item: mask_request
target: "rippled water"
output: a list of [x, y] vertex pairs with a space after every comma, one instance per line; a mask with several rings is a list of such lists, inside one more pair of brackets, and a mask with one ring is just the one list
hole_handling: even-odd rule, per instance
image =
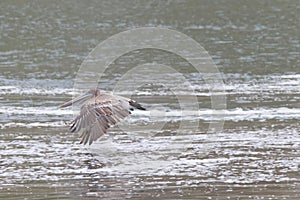
[[[299, 184], [300, 148], [299, 129], [300, 109], [299, 26], [299, 3], [295, 1], [250, 2], [228, 1], [211, 2], [205, 1], [142, 2], [137, 3], [120, 1], [79, 3], [69, 2], [54, 4], [47, 2], [13, 2], [5, 1], [0, 3], [1, 34], [0, 39], [0, 172], [0, 198], [17, 199], [98, 199], [150, 198], [167, 199], [298, 199], [300, 192]], [[113, 34], [133, 28], [145, 26], [161, 26], [181, 31], [199, 42], [211, 54], [223, 78], [228, 108], [218, 113], [211, 106], [211, 94], [201, 75], [192, 70], [186, 61], [170, 53], [153, 50], [135, 51], [123, 56], [114, 62], [100, 81], [100, 88], [114, 93], [114, 85], [126, 71], [136, 65], [152, 61], [166, 64], [180, 70], [195, 91], [192, 95], [185, 87], [177, 87], [177, 96], [159, 84], [140, 86], [139, 91], [123, 90], [120, 95], [131, 95], [146, 107], [147, 111], [136, 111], [97, 142], [90, 146], [80, 146], [78, 135], [68, 132], [67, 124], [73, 117], [73, 109], [57, 109], [59, 105], [79, 92], [73, 89], [74, 78], [82, 61], [97, 44]], [[180, 106], [194, 107], [188, 103], [180, 105], [177, 98], [187, 98], [196, 95], [199, 109], [182, 111]], [[223, 132], [218, 133], [208, 133], [209, 125], [224, 120]], [[157, 79], [144, 77], [155, 83]], [[190, 125], [180, 127], [181, 123]]]

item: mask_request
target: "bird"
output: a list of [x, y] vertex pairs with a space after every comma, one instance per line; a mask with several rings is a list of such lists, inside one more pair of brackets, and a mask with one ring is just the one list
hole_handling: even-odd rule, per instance
[[97, 88], [90, 90], [84, 94], [65, 103], [59, 106], [59, 108], [64, 108], [75, 105], [81, 105], [80, 112], [70, 123], [70, 132], [81, 133], [80, 136], [81, 139], [80, 144], [86, 145], [87, 143], [90, 145], [99, 138], [103, 135], [107, 133], [108, 128], [114, 125], [129, 115], [130, 115], [134, 108], [141, 110], [147, 110], [134, 100], [120, 96], [104, 93]]

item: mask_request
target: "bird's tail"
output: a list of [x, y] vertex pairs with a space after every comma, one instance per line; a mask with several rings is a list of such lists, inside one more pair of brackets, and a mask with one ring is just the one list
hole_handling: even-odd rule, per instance
[[132, 106], [140, 110], [147, 110], [143, 107], [137, 102], [133, 100], [130, 100], [129, 102], [130, 106]]

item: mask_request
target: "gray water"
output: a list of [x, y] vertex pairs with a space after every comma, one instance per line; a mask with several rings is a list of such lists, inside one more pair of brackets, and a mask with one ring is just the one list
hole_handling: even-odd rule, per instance
[[[299, 156], [300, 147], [299, 130], [300, 109], [299, 20], [300, 1], [274, 1], [106, 1], [102, 2], [92, 1], [85, 2], [73, 1], [56, 2], [48, 1], [0, 1], [0, 8], [0, 153], [0, 199], [6, 199], [157, 199], [298, 199], [300, 195]], [[173, 54], [157, 50], [138, 50], [125, 55], [113, 62], [98, 86], [105, 91], [114, 93], [114, 86], [127, 71], [136, 65], [151, 62], [166, 64], [180, 70], [195, 90], [193, 94], [180, 87], [178, 92], [183, 97], [196, 96], [199, 110], [188, 110], [188, 114], [183, 115], [176, 95], [160, 85], [150, 76], [144, 78], [155, 84], [140, 87], [138, 91], [122, 90], [121, 95], [131, 95], [146, 107], [148, 111], [137, 111], [117, 126], [110, 129], [109, 133], [91, 146], [79, 145], [79, 135], [68, 132], [67, 124], [73, 117], [73, 109], [58, 109], [58, 105], [72, 98], [75, 93], [73, 86], [80, 65], [91, 50], [104, 40], [117, 33], [139, 27], [154, 27], [158, 26], [179, 31], [194, 39], [206, 49], [217, 65], [223, 79], [227, 108], [221, 115], [214, 114], [211, 105], [211, 94], [201, 76], [183, 59]], [[209, 124], [225, 120], [222, 132], [214, 133], [208, 132]], [[192, 125], [179, 128], [181, 122]], [[163, 115], [155, 115], [163, 109]]]

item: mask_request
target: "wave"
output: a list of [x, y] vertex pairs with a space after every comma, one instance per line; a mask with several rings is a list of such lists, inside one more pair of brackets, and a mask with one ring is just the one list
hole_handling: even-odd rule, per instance
[[[294, 119], [300, 119], [300, 109], [282, 107], [278, 108], [266, 108], [248, 109], [238, 108], [226, 110], [201, 109], [199, 110], [161, 110], [155, 109], [144, 111], [135, 110], [130, 117], [126, 118], [127, 123], [133, 123], [148, 122], [155, 123], [168, 122], [193, 121], [197, 120], [210, 121], [216, 120], [228, 121], [245, 121], [264, 120], [277, 119], [281, 120]], [[30, 116], [34, 115], [35, 117], [31, 121], [36, 121], [37, 116], [49, 116], [49, 121], [53, 121], [54, 116], [58, 116], [67, 120], [71, 120], [73, 114], [79, 111], [69, 109], [67, 110], [59, 109], [56, 107], [18, 107], [10, 106], [12, 107], [5, 106], [7, 107], [0, 107], [0, 115], [9, 116], [16, 116], [20, 115], [20, 118], [25, 118], [29, 121], [28, 123], [12, 122], [10, 121], [0, 124], [1, 128], [14, 127], [56, 127], [65, 125], [65, 123], [61, 121], [53, 122], [44, 122], [48, 119], [43, 117], [43, 122], [30, 122], [30, 117], [26, 118], [26, 115]]]

